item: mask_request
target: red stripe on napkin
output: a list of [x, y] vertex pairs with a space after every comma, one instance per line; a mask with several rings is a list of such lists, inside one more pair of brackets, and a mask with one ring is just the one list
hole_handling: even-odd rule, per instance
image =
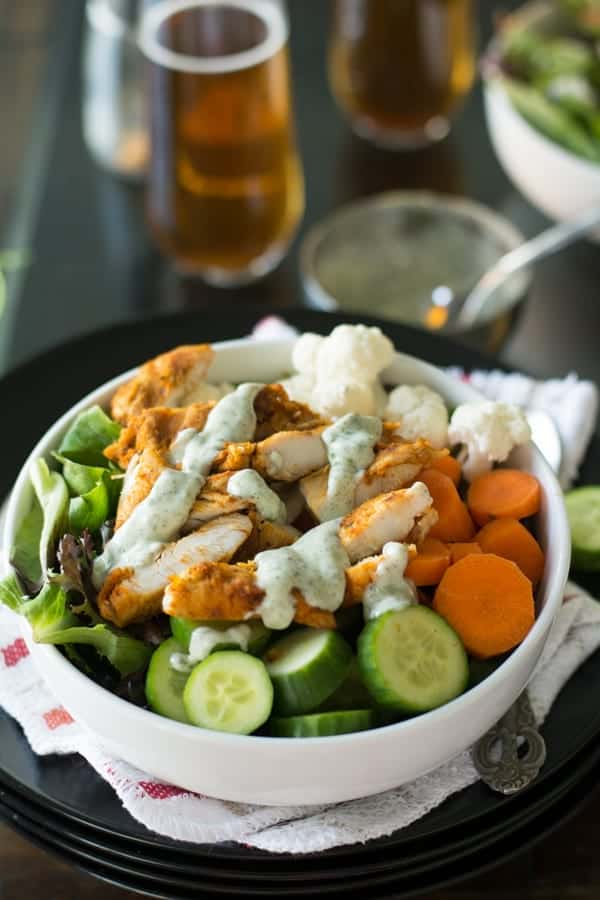
[[161, 783], [145, 781], [139, 781], [138, 785], [150, 798], [159, 800], [168, 799], [190, 793], [183, 789]]
[[23, 638], [19, 638], [6, 647], [0, 649], [0, 651], [4, 658], [5, 667], [12, 667], [18, 664], [23, 659], [29, 656], [29, 650]]
[[54, 730], [64, 725], [72, 724], [75, 721], [64, 707], [56, 707], [43, 714], [43, 717], [49, 730]]

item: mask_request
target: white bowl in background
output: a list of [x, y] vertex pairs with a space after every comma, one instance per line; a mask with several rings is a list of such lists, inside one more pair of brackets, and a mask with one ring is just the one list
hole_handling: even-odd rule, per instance
[[[530, 202], [552, 219], [567, 220], [600, 203], [600, 165], [581, 158], [547, 137], [528, 123], [512, 104], [499, 79], [492, 77], [484, 82], [484, 101], [487, 124], [493, 146], [500, 162], [510, 179]], [[509, 17], [511, 22], [534, 25], [550, 23], [556, 14], [554, 4], [543, 1], [525, 4]], [[498, 37], [491, 42], [486, 55], [491, 60], [498, 58]]]
[[[531, 631], [509, 658], [483, 682], [449, 703], [433, 711], [399, 723], [364, 732], [324, 738], [294, 739], [231, 735], [178, 723], [137, 707], [103, 689], [77, 670], [55, 647], [35, 644], [26, 622], [23, 631], [40, 672], [65, 708], [97, 736], [99, 742], [110, 752], [156, 777], [184, 788], [223, 799], [250, 803], [301, 805], [341, 801], [371, 795], [409, 781], [439, 766], [472, 744], [509, 708], [528, 682], [561, 602], [570, 559], [570, 540], [561, 490], [552, 472], [532, 443], [515, 451], [509, 462], [535, 474], [541, 482], [543, 499], [538, 521], [538, 537], [548, 557], [545, 573], [537, 593], [538, 615]], [[275, 381], [291, 369], [292, 341], [256, 342], [246, 339], [213, 345], [216, 355], [209, 374], [213, 381]], [[16, 529], [32, 498], [28, 474], [32, 459], [50, 454], [78, 412], [95, 403], [106, 406], [115, 389], [134, 374], [130, 371], [92, 392], [62, 417], [43, 436], [24, 465], [11, 494], [2, 546], [11, 548]], [[450, 406], [480, 398], [472, 388], [426, 363], [399, 353], [384, 374], [386, 384], [423, 383], [442, 394]]]

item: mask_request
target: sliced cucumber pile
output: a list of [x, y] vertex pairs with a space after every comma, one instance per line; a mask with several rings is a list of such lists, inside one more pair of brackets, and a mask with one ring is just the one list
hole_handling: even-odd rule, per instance
[[270, 731], [273, 736], [303, 738], [329, 736], [350, 733], [370, 729], [375, 723], [375, 713], [369, 709], [357, 709], [326, 712], [278, 718], [273, 718], [270, 723]]
[[352, 659], [352, 651], [349, 645], [339, 634], [332, 630], [305, 627], [292, 632], [274, 643], [263, 657], [274, 688], [274, 708], [278, 715], [293, 716], [313, 711], [340, 686], [349, 671]]
[[[401, 610], [392, 610], [366, 624], [358, 639], [356, 657], [347, 641], [335, 630], [304, 627], [291, 630], [271, 644], [261, 658], [238, 649], [215, 649], [189, 673], [172, 667], [173, 654], [186, 654], [194, 629], [206, 623], [171, 618], [172, 636], [153, 653], [146, 679], [146, 694], [150, 707], [159, 714], [204, 728], [250, 735], [268, 721], [269, 734], [282, 737], [312, 737], [337, 735], [373, 728], [401, 717], [431, 710], [451, 700], [487, 673], [470, 672], [468, 658], [458, 636], [442, 618], [425, 606], [413, 605]], [[258, 621], [250, 623], [254, 632], [249, 651], [271, 640], [271, 632]], [[209, 623], [210, 627], [225, 630], [231, 623]]]
[[188, 719], [192, 724], [209, 729], [240, 734], [249, 734], [261, 726], [270, 716], [273, 703], [273, 686], [263, 662], [247, 653], [235, 650], [213, 652], [193, 669], [186, 683], [183, 695], [183, 702]]
[[425, 606], [412, 605], [400, 610], [389, 611], [366, 625], [358, 640], [358, 661], [363, 680], [376, 702], [383, 707], [410, 713], [424, 712], [440, 706], [462, 693], [466, 688], [469, 677], [469, 667], [466, 653], [457, 635], [442, 618]]
[[572, 562], [575, 569], [585, 572], [600, 571], [600, 486], [589, 486], [574, 489], [565, 494], [565, 503], [571, 531], [572, 551]]
[[[189, 652], [190, 638], [195, 629], [202, 626], [224, 631], [236, 623], [217, 620], [195, 621], [177, 617], [170, 617], [170, 625], [172, 634], [184, 648], [185, 652]], [[272, 631], [268, 628], [257, 618], [243, 623], [251, 629], [251, 633], [248, 644], [248, 652], [259, 657], [265, 650], [271, 638]], [[233, 648], [238, 645], [228, 643], [216, 645], [215, 650], [220, 650]]]
[[145, 692], [148, 703], [153, 711], [163, 716], [186, 723], [189, 721], [184, 707], [183, 692], [190, 673], [178, 671], [171, 666], [171, 655], [176, 654], [182, 654], [184, 649], [180, 643], [173, 637], [165, 641], [153, 652], [146, 675]]

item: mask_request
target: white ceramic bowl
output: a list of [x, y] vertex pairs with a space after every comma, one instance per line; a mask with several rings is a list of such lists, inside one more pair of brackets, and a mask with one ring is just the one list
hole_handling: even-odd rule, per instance
[[[561, 601], [568, 570], [570, 543], [561, 490], [547, 464], [532, 444], [517, 450], [510, 462], [537, 475], [542, 485], [543, 501], [539, 521], [539, 538], [547, 554], [546, 572], [538, 591], [538, 614], [534, 627], [508, 660], [482, 683], [443, 707], [404, 722], [369, 731], [334, 737], [307, 739], [279, 739], [212, 732], [168, 720], [118, 698], [83, 675], [54, 647], [33, 644], [27, 625], [24, 633], [38, 666], [54, 693], [74, 717], [86, 725], [109, 751], [153, 775], [184, 788], [228, 800], [264, 804], [307, 804], [342, 801], [383, 791], [430, 771], [472, 744], [508, 709], [526, 684], [540, 654]], [[259, 343], [243, 340], [213, 345], [216, 355], [209, 377], [216, 381], [274, 381], [291, 368], [292, 341]], [[75, 415], [93, 403], [107, 404], [116, 387], [131, 376], [131, 371], [91, 393], [55, 423], [36, 446], [15, 483], [8, 510], [3, 546], [10, 547], [18, 524], [31, 499], [28, 471], [31, 461], [55, 448]], [[451, 406], [479, 397], [468, 385], [453, 379], [435, 367], [399, 353], [385, 374], [386, 383], [424, 383], [442, 394]]]
[[[600, 202], [600, 166], [579, 157], [548, 138], [529, 124], [514, 107], [498, 80], [491, 78], [484, 83], [485, 110], [488, 128], [498, 159], [509, 177], [530, 202], [551, 218], [557, 220], [567, 220]], [[544, 1], [528, 3], [511, 15], [511, 21], [534, 25], [551, 22], [555, 12], [554, 4]], [[486, 55], [492, 60], [498, 57], [497, 39], [492, 42]]]

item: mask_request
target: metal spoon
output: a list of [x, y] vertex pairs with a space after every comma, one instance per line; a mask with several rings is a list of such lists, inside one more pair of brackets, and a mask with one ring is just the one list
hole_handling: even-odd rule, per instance
[[560, 477], [563, 459], [563, 448], [561, 438], [557, 427], [551, 415], [540, 409], [525, 410], [526, 417], [532, 431], [532, 439], [556, 475]]
[[493, 790], [501, 794], [510, 795], [518, 792], [530, 784], [537, 776], [546, 759], [546, 748], [544, 740], [537, 728], [526, 690], [508, 711], [473, 747], [471, 753], [474, 764], [483, 781]]
[[455, 328], [464, 328], [471, 327], [479, 317], [483, 309], [510, 276], [532, 264], [571, 244], [600, 223], [600, 207], [594, 207], [568, 221], [553, 226], [505, 255], [483, 275], [472, 290], [465, 297], [455, 296], [448, 305], [449, 318]]

